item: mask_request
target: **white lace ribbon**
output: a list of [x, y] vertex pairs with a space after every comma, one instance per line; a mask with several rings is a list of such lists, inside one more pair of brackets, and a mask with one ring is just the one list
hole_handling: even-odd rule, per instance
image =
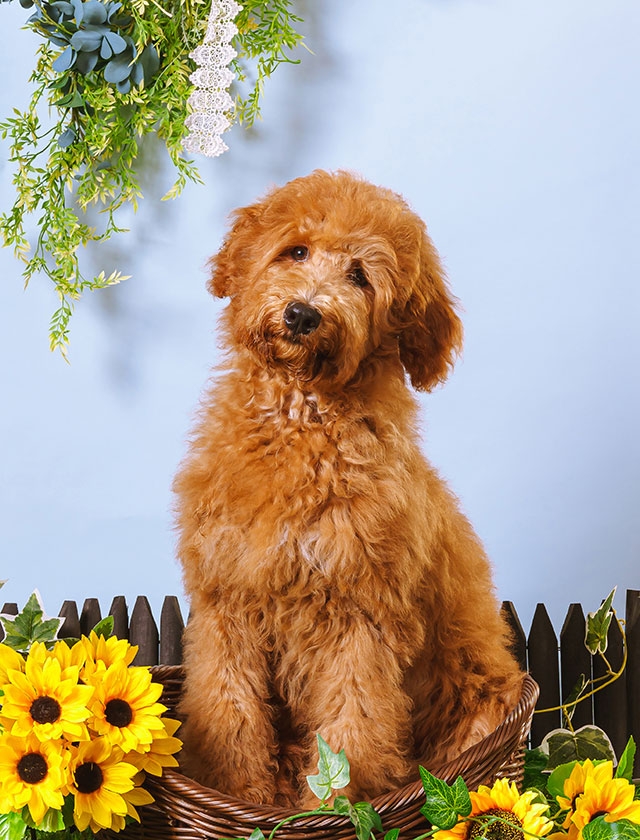
[[210, 157], [218, 156], [228, 149], [221, 136], [231, 126], [234, 104], [228, 90], [235, 75], [228, 65], [237, 54], [231, 43], [238, 31], [234, 21], [242, 7], [234, 0], [213, 0], [205, 37], [202, 44], [189, 54], [199, 66], [189, 77], [195, 87], [188, 100], [191, 112], [184, 122], [188, 132], [182, 143], [184, 149], [190, 152], [200, 153]]

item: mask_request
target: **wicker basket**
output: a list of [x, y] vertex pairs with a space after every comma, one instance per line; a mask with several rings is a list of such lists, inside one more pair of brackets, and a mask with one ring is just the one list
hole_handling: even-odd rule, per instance
[[[166, 770], [162, 778], [148, 776], [144, 786], [154, 795], [155, 803], [140, 809], [142, 823], [128, 826], [117, 836], [123, 840], [212, 840], [216, 838], [248, 838], [253, 829], [260, 827], [266, 836], [281, 819], [296, 813], [290, 810], [245, 802], [202, 786], [173, 770]], [[472, 790], [480, 784], [489, 784], [498, 777], [507, 777], [521, 784], [523, 772], [524, 751], [539, 690], [534, 680], [527, 676], [524, 681], [520, 701], [515, 709], [495, 731], [453, 760], [438, 768], [430, 768], [435, 774], [451, 783], [460, 774]], [[421, 782], [417, 781], [402, 788], [376, 798], [371, 802], [381, 816], [385, 830], [400, 828], [402, 840], [410, 840], [427, 830], [427, 823], [419, 811], [425, 801]], [[354, 840], [353, 825], [344, 817], [322, 815], [293, 821], [280, 828], [276, 837], [284, 840]], [[173, 711], [179, 698], [183, 679], [183, 669], [178, 666], [159, 666], [152, 668], [154, 679], [165, 685], [162, 701]]]

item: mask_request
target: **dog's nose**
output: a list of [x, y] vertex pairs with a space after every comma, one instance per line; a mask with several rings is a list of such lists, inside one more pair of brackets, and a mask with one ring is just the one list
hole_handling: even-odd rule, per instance
[[283, 319], [285, 324], [290, 331], [295, 335], [301, 334], [306, 335], [315, 330], [318, 326], [322, 317], [319, 311], [301, 302], [294, 302], [288, 304], [284, 312]]

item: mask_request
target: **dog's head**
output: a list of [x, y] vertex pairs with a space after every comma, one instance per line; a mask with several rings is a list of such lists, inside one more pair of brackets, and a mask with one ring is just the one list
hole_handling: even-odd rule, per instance
[[398, 195], [344, 172], [333, 174], [317, 171], [271, 192], [263, 201], [235, 211], [233, 225], [219, 253], [211, 259], [212, 273], [209, 288], [215, 296], [232, 298], [227, 317], [231, 340], [247, 347], [265, 364], [280, 366], [298, 379], [347, 383], [355, 374], [363, 361], [373, 355], [398, 354], [415, 388], [429, 390], [444, 380], [461, 345], [462, 328], [437, 255], [421, 220]]

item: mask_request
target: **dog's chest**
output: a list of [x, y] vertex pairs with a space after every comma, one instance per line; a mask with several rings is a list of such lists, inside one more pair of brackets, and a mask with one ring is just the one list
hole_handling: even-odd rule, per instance
[[209, 543], [213, 554], [233, 556], [235, 569], [246, 569], [248, 575], [273, 569], [274, 578], [290, 581], [295, 571], [319, 572], [330, 578], [349, 567], [389, 556], [389, 540], [398, 540], [398, 529], [393, 527], [409, 505], [408, 459], [379, 431], [373, 418], [360, 414], [326, 410], [312, 395], [290, 400], [287, 405], [254, 414], [252, 423], [245, 423], [243, 441], [221, 447], [218, 463], [217, 495], [209, 524]]

